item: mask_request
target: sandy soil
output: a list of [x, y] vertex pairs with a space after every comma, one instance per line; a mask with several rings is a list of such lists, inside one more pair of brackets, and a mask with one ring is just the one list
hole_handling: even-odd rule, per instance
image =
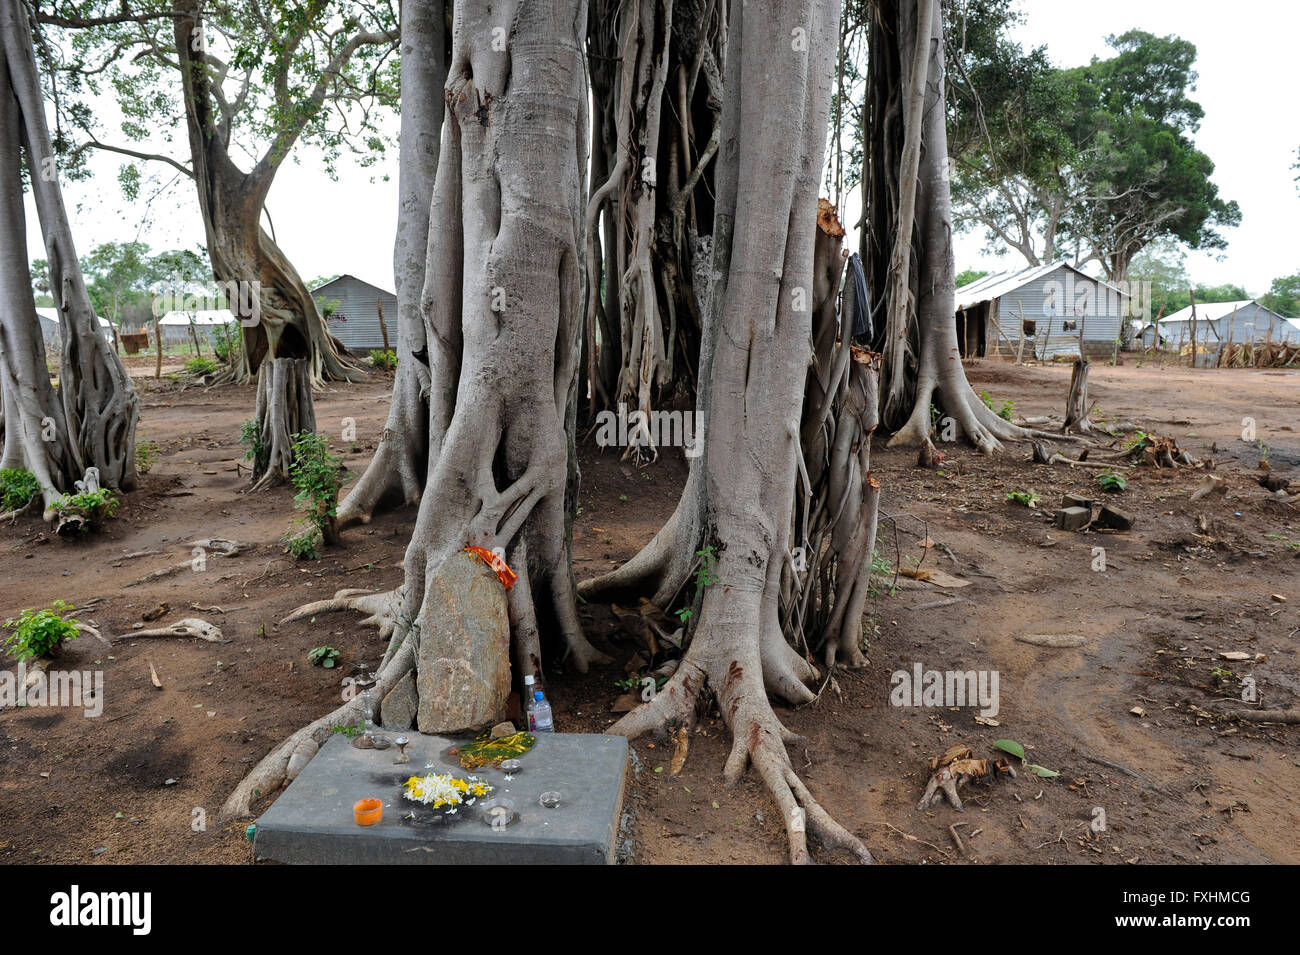
[[[869, 668], [837, 673], [815, 704], [779, 713], [808, 742], [791, 750], [792, 760], [821, 802], [886, 862], [1300, 862], [1300, 770], [1296, 727], [1238, 721], [1240, 676], [1253, 677], [1265, 709], [1296, 708], [1299, 694], [1300, 512], [1255, 484], [1259, 448], [1240, 440], [1244, 418], [1253, 418], [1273, 470], [1300, 480], [1300, 373], [1133, 367], [1092, 369], [1095, 418], [1135, 422], [1215, 461], [1230, 490], [1192, 506], [1186, 499], [1203, 475], [1189, 470], [1134, 472], [1116, 502], [1138, 518], [1133, 531], [1066, 533], [1047, 520], [1063, 492], [1096, 493], [1090, 472], [1028, 464], [1028, 448], [1012, 447], [993, 459], [953, 446], [939, 473], [914, 468], [914, 452], [875, 449], [872, 463], [885, 491], [879, 553], [893, 565], [919, 562], [967, 583], [959, 589], [885, 578], [871, 606]], [[142, 393], [141, 440], [158, 444], [161, 458], [100, 537], [79, 544], [57, 540], [37, 516], [0, 529], [0, 619], [61, 597], [114, 638], [111, 647], [85, 636], [68, 645], [59, 667], [104, 670], [104, 715], [88, 720], [78, 710], [26, 708], [0, 711], [0, 862], [250, 862], [242, 824], [218, 830], [215, 811], [239, 778], [283, 736], [338, 704], [342, 679], [378, 662], [383, 645], [350, 614], [277, 626], [289, 609], [342, 588], [395, 586], [414, 512], [396, 511], [346, 534], [348, 547], [309, 564], [292, 561], [277, 542], [294, 520], [289, 489], [248, 495], [237, 434], [254, 401], [251, 387], [206, 389], [153, 378], [149, 359], [136, 369]], [[774, 805], [753, 777], [725, 791], [718, 776], [729, 742], [717, 715], [701, 720], [682, 774], [669, 778], [670, 744], [638, 739], [620, 857], [631, 863], [781, 862], [786, 838]], [[686, 471], [680, 459], [636, 469], [587, 445], [575, 538], [576, 572], [584, 578], [630, 558], [671, 512]], [[546, 661], [559, 729], [598, 732], [617, 718], [610, 710], [637, 643], [605, 607], [584, 606], [588, 634], [618, 661], [583, 676]], [[1061, 773], [1050, 781], [1029, 774], [966, 790], [967, 810], [916, 811], [929, 757], [961, 742], [986, 757], [1004, 736], [1025, 744], [1030, 761]], [[975, 723], [976, 709], [891, 706], [892, 673], [924, 669], [998, 671], [998, 727]], [[318, 423], [359, 472], [382, 432], [390, 381], [333, 387], [318, 397]], [[1024, 414], [1061, 413], [1069, 369], [976, 362], [967, 367], [975, 387]], [[142, 614], [166, 602], [163, 624], [199, 615], [222, 627], [227, 643], [131, 638]], [[189, 558], [191, 540], [220, 535], [255, 545], [248, 553], [142, 583], [144, 576]], [[1078, 649], [1048, 649], [1015, 638], [1040, 633], [1082, 635]], [[327, 642], [343, 652], [338, 670], [310, 667], [306, 651]], [[1042, 503], [1033, 511], [1005, 502], [1011, 490], [1035, 490]], [[1262, 654], [1258, 663], [1226, 663], [1220, 652]], [[345, 417], [355, 420], [357, 441], [339, 441]], [[959, 853], [948, 827], [956, 822], [966, 849]], [[1097, 808], [1105, 812], [1106, 830], [1092, 831]], [[1097, 547], [1105, 547], [1106, 569], [1094, 570]], [[164, 685], [151, 686], [150, 662]]]

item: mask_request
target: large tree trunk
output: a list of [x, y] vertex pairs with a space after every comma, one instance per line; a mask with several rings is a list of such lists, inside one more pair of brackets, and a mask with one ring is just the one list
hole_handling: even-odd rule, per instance
[[[123, 364], [103, 336], [85, 288], [57, 178], [54, 153], [48, 133], [29, 26], [18, 3], [0, 5], [0, 163], [4, 178], [0, 209], [0, 397], [5, 440], [0, 466], [28, 469], [41, 482], [48, 520], [50, 503], [91, 468], [98, 468], [100, 485], [125, 491], [135, 487], [134, 438], [139, 402]], [[28, 267], [20, 169], [24, 151], [49, 263], [51, 291], [61, 315], [62, 351], [58, 393], [52, 388], [46, 367], [42, 333], [33, 305]]]
[[398, 309], [398, 363], [389, 415], [381, 442], [368, 467], [339, 507], [339, 526], [369, 521], [376, 508], [391, 499], [410, 504], [419, 500], [424, 487], [428, 449], [428, 397], [432, 382], [422, 304], [429, 237], [430, 208], [436, 176], [444, 111], [443, 90], [447, 75], [447, 39], [443, 0], [419, 3], [409, 1], [402, 4], [402, 97], [399, 182], [399, 216], [394, 255], [394, 271]]
[[[696, 625], [681, 665], [661, 692], [612, 728], [629, 736], [692, 724], [700, 692], [710, 687], [735, 740], [723, 776], [730, 785], [752, 763], [781, 808], [793, 862], [806, 862], [808, 832], [869, 862], [867, 849], [828, 815], [796, 775], [783, 744], [792, 737], [773, 713], [768, 693], [792, 702], [808, 702], [815, 668], [788, 643], [782, 624], [782, 582], [790, 562], [802, 425], [815, 435], [819, 427], [801, 419], [802, 395], [811, 356], [816, 191], [824, 152], [839, 5], [832, 0], [750, 2], [732, 5], [715, 223], [714, 274], [718, 276], [701, 355], [701, 408], [705, 414], [707, 440], [675, 515], [646, 550], [618, 572], [583, 585], [584, 597], [652, 589], [663, 607], [683, 585], [697, 550], [715, 554], [717, 582], [704, 588]], [[867, 435], [873, 421], [862, 419]]]
[[870, 471], [870, 446], [877, 419], [879, 356], [850, 344], [856, 294], [852, 279], [845, 283], [844, 309], [836, 309], [844, 263], [841, 252], [844, 231], [828, 201], [820, 199], [814, 261], [813, 360], [807, 374], [800, 437], [802, 452], [801, 482], [794, 507], [791, 555], [781, 581], [781, 620], [786, 639], [807, 655], [819, 647], [825, 665], [864, 666], [862, 623], [869, 591], [880, 490]]
[[[229, 377], [238, 382], [250, 382], [266, 360], [287, 359], [308, 361], [310, 386], [319, 387], [327, 380], [361, 380], [365, 373], [348, 361], [342, 344], [331, 334], [304, 281], [260, 223], [267, 195], [289, 144], [263, 158], [248, 174], [238, 168], [227, 150], [229, 132], [214, 113], [209, 69], [202, 59], [202, 19], [194, 0], [173, 0], [175, 49], [182, 73], [187, 132], [210, 260], [216, 281], [228, 289], [231, 310], [243, 328], [241, 353]], [[257, 418], [261, 441], [271, 451], [266, 459], [275, 462], [293, 459], [287, 436], [277, 430], [267, 417]], [[275, 395], [267, 407], [280, 405], [279, 417], [286, 417], [285, 409], [304, 400], [304, 394], [287, 392]], [[285, 471], [255, 472], [254, 479], [257, 487], [279, 482], [288, 476]], [[288, 384], [297, 377], [279, 376]]]
[[[553, 621], [578, 669], [601, 657], [581, 634], [570, 562], [572, 506], [577, 499], [573, 434], [581, 324], [580, 294], [588, 99], [582, 39], [586, 28], [586, 0], [510, 0], [492, 5], [456, 5], [442, 142], [431, 209], [424, 301], [430, 371], [428, 476], [406, 562], [406, 583], [393, 595], [339, 596], [300, 613], [354, 607], [374, 613], [391, 640], [379, 676], [383, 687], [426, 660], [459, 672], [484, 657], [482, 643], [492, 636], [447, 625], [445, 583], [469, 545], [499, 550], [519, 577], [506, 596], [515, 677], [534, 672], [541, 663], [541, 623]], [[246, 813], [255, 791], [268, 792], [284, 777], [290, 755], [304, 740], [328, 737], [330, 723], [356, 710], [352, 703], [293, 736], [261, 763], [226, 802], [225, 815]], [[499, 688], [485, 683], [458, 698], [437, 700], [439, 725], [421, 721], [421, 731], [456, 730], [481, 721], [485, 704], [500, 703]], [[493, 44], [505, 25], [505, 49]]]
[[862, 238], [862, 252], [873, 302], [884, 316], [873, 343], [883, 354], [880, 419], [893, 434], [889, 444], [922, 444], [924, 457], [932, 453], [931, 402], [956, 422], [957, 430], [984, 452], [994, 451], [1000, 440], [1051, 437], [1009, 424], [987, 408], [969, 385], [962, 366], [956, 334], [951, 204], [945, 122], [943, 29], [938, 0], [879, 0], [870, 28], [865, 199], [867, 226]]

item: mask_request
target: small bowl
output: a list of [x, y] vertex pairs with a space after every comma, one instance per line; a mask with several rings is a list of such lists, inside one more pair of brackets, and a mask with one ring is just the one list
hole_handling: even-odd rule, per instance
[[382, 817], [383, 804], [381, 800], [376, 798], [366, 798], [356, 802], [353, 808], [355, 822], [361, 826], [372, 826], [378, 824]]
[[503, 773], [511, 775], [516, 775], [521, 771], [522, 767], [520, 760], [516, 759], [505, 759], [498, 765], [498, 769]]
[[542, 807], [549, 809], [559, 808], [561, 800], [561, 793], [557, 791], [548, 791], [542, 793], [539, 798], [539, 802]]
[[379, 735], [374, 735], [372, 738], [372, 748], [379, 750], [385, 750], [391, 747], [392, 744], [390, 740], [387, 736]]
[[514, 802], [508, 798], [498, 797], [486, 801], [479, 804], [480, 816], [484, 823], [494, 829], [503, 829], [517, 818]]

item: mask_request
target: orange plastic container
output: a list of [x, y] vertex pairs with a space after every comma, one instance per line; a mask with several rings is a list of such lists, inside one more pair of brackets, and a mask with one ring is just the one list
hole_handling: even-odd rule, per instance
[[359, 826], [370, 826], [378, 824], [382, 817], [383, 804], [381, 800], [376, 798], [365, 798], [357, 802], [354, 806], [354, 819]]

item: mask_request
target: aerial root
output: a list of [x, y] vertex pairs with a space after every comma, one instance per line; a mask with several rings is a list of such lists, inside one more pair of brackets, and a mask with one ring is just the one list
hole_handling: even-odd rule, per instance
[[[363, 697], [359, 693], [341, 706], [293, 734], [259, 762], [257, 766], [242, 780], [223, 805], [218, 818], [222, 823], [249, 816], [253, 800], [280, 788], [290, 778], [291, 760], [297, 755], [292, 771], [295, 775], [323, 743], [333, 735], [336, 726], [353, 725], [360, 719]], [[406, 673], [414, 668], [414, 654], [409, 644], [404, 644], [376, 676], [375, 696], [381, 700]]]

